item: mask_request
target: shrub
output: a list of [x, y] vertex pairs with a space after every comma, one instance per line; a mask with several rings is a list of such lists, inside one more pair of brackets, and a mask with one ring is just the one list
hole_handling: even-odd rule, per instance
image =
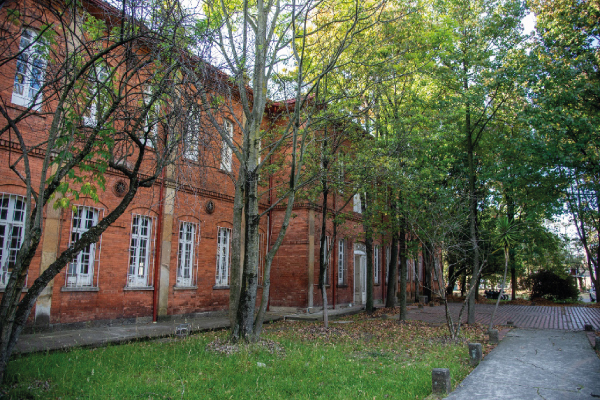
[[558, 300], [571, 300], [576, 301], [578, 298], [578, 291], [575, 279], [571, 275], [564, 278], [551, 271], [541, 270], [540, 271], [530, 274], [527, 279], [526, 285], [531, 291], [531, 300], [538, 298], [544, 298], [555, 301]]

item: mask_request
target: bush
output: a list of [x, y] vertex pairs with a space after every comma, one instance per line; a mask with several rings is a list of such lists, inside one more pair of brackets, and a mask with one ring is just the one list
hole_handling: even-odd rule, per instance
[[531, 300], [539, 298], [543, 298], [555, 301], [558, 300], [570, 300], [577, 301], [579, 292], [574, 277], [570, 276], [564, 278], [551, 271], [541, 270], [540, 271], [530, 274], [527, 279], [526, 285], [531, 291]]

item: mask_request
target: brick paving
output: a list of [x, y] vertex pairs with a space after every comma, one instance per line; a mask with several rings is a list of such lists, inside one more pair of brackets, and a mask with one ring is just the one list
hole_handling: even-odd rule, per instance
[[[494, 318], [494, 325], [506, 325], [508, 321], [512, 321], [515, 326], [521, 328], [570, 330], [576, 331], [584, 329], [585, 324], [591, 324], [595, 330], [600, 330], [600, 308], [571, 307], [530, 306], [508, 305], [499, 306]], [[409, 320], [419, 320], [432, 323], [445, 323], [445, 317], [444, 306], [438, 306], [432, 307], [427, 306], [423, 308], [409, 307], [407, 314]], [[495, 305], [483, 304], [477, 304], [475, 308], [476, 323], [488, 324]], [[449, 306], [453, 319], [457, 318], [462, 304], [452, 302]], [[466, 322], [467, 316], [466, 307], [461, 321]]]

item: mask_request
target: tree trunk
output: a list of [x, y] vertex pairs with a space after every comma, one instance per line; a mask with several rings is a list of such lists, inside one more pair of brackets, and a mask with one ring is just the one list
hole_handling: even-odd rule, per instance
[[406, 220], [401, 217], [400, 224], [399, 238], [398, 243], [400, 284], [399, 291], [399, 320], [402, 321], [406, 320], [406, 316], [407, 286], [407, 268], [406, 245]]
[[242, 218], [244, 209], [243, 196], [243, 187], [244, 177], [240, 174], [243, 174], [243, 170], [241, 167], [236, 184], [233, 211], [233, 219], [232, 240], [231, 249], [230, 282], [229, 318], [231, 327], [235, 325], [236, 313], [239, 300], [241, 284], [241, 248]]
[[259, 216], [257, 192], [258, 178], [254, 169], [247, 173], [245, 184], [245, 205], [244, 209], [245, 221], [245, 232], [243, 269], [239, 300], [235, 324], [232, 328], [232, 337], [233, 341], [241, 340], [247, 342], [254, 341], [254, 322], [258, 281], [259, 241], [259, 224], [260, 220]]
[[[511, 274], [511, 300], [515, 300], [516, 298], [517, 279], [516, 274], [515, 249], [510, 248], [509, 253], [509, 262]], [[510, 189], [507, 189], [506, 199], [507, 205], [507, 217], [510, 225], [512, 226], [514, 222], [515, 210], [515, 206], [514, 201], [510, 193]]]
[[390, 258], [388, 261], [387, 293], [386, 300], [386, 307], [389, 308], [395, 307], [396, 301], [396, 286], [397, 278], [396, 271], [398, 263], [398, 233], [394, 232], [391, 241]]
[[451, 264], [448, 269], [448, 283], [446, 289], [446, 297], [451, 296], [453, 295], [454, 287], [456, 283], [457, 279], [457, 277], [455, 274], [455, 265]]
[[427, 296], [428, 300], [431, 301], [433, 297], [434, 289], [433, 291], [432, 273], [433, 261], [433, 255], [428, 243], [424, 243], [422, 246], [423, 251], [424, 275], [424, 295]]
[[506, 246], [504, 250], [505, 260], [505, 266], [503, 278], [499, 295], [495, 306], [491, 317], [489, 326], [489, 330], [491, 330], [493, 326], [494, 317], [498, 307], [500, 301], [503, 294], [506, 281], [508, 267], [509, 259], [509, 250]]
[[[468, 153], [469, 175], [469, 215], [470, 237], [473, 257], [472, 274], [470, 284], [471, 287], [477, 287], [479, 279], [480, 256], [477, 221], [477, 211], [478, 199], [476, 191], [476, 178], [474, 154], [474, 146], [472, 140], [472, 134], [470, 130], [470, 115], [468, 105], [467, 106], [467, 143]], [[475, 301], [478, 290], [470, 291], [468, 302], [468, 311], [467, 324], [475, 324]]]
[[[326, 279], [329, 264], [329, 260], [332, 249], [333, 243], [327, 243], [326, 236], [328, 205], [328, 194], [329, 190], [327, 182], [327, 177], [326, 172], [328, 168], [328, 163], [325, 156], [323, 161], [324, 171], [321, 181], [322, 191], [322, 212], [319, 259], [320, 260], [319, 279], [319, 288], [320, 286], [323, 302], [323, 322], [326, 329], [328, 328], [328, 319]], [[328, 146], [325, 138], [324, 147]], [[332, 286], [336, 282], [331, 282]]]
[[374, 286], [373, 257], [373, 231], [371, 223], [372, 221], [370, 210], [372, 199], [366, 196], [369, 194], [365, 192], [365, 201], [361, 203], [363, 218], [363, 226], [365, 233], [366, 261], [366, 312], [371, 314], [374, 310], [373, 290]]

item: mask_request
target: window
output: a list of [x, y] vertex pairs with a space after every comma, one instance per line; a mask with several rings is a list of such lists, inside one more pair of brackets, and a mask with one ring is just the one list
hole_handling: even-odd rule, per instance
[[374, 282], [375, 284], [379, 284], [379, 279], [380, 259], [380, 255], [379, 246], [377, 245], [375, 246], [374, 247]]
[[197, 236], [198, 228], [197, 224], [189, 222], [180, 222], [179, 239], [178, 262], [176, 286], [181, 287], [192, 287], [196, 285], [194, 272], [195, 258], [195, 248], [197, 240]]
[[148, 217], [140, 215], [134, 215], [132, 221], [130, 251], [130, 259], [129, 263], [127, 287], [149, 287], [150, 256], [152, 219]]
[[353, 211], [358, 213], [362, 213], [361, 198], [361, 197], [359, 193], [355, 193], [357, 194], [354, 194], [353, 203]]
[[36, 33], [30, 30], [23, 30], [20, 42], [20, 55], [18, 56], [12, 98], [11, 100], [13, 104], [29, 107], [34, 99], [36, 100], [33, 109], [39, 109], [41, 105], [41, 96], [39, 93], [44, 80], [46, 65], [46, 56], [43, 42], [39, 39], [35, 41]]
[[25, 201], [23, 197], [9, 194], [0, 194], [0, 287], [4, 288], [7, 284], [16, 261], [17, 254], [21, 247], [24, 233], [25, 207]]
[[189, 112], [186, 127], [184, 134], [183, 141], [183, 155], [185, 159], [192, 161], [197, 162], [199, 158], [198, 140], [200, 128], [200, 123], [196, 108], [192, 108]]
[[[67, 270], [65, 287], [97, 287], [97, 281], [94, 285], [94, 265], [96, 261], [96, 242], [87, 246], [77, 254], [69, 264]], [[72, 244], [79, 240], [82, 235], [98, 223], [98, 210], [90, 207], [80, 206], [73, 210], [70, 243]]]
[[95, 127], [97, 123], [98, 115], [97, 116], [98, 108], [98, 101], [102, 102], [103, 98], [106, 99], [106, 90], [103, 86], [108, 79], [109, 75], [107, 69], [103, 66], [93, 67], [89, 78], [90, 82], [90, 93], [93, 99], [83, 119], [84, 125], [91, 127]]
[[[233, 152], [226, 140], [222, 140], [222, 144], [221, 165], [221, 169], [228, 172], [232, 172], [232, 156]], [[224, 120], [223, 128], [226, 134], [232, 142], [233, 140], [233, 126], [232, 122], [228, 120]]]
[[[158, 106], [158, 100], [156, 100], [154, 104], [147, 110], [143, 131], [144, 136], [142, 139], [146, 138], [145, 146], [153, 148], [155, 147], [155, 142], [157, 139], [158, 127], [158, 123], [156, 118], [157, 114]], [[144, 91], [143, 102], [144, 109], [143, 112], [146, 112], [146, 108], [149, 107], [153, 95], [152, 91], [150, 87], [146, 87]]]
[[216, 283], [216, 286], [228, 286], [229, 271], [230, 263], [230, 247], [231, 229], [227, 228], [218, 228], [217, 249]]
[[346, 261], [345, 260], [345, 240], [341, 238], [338, 242], [338, 285], [343, 285], [345, 282], [346, 277], [345, 270]]

